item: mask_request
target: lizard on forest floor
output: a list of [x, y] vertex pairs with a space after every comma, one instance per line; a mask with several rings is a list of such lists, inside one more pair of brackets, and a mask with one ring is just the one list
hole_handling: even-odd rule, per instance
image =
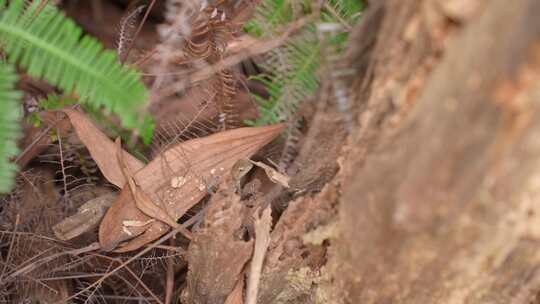
[[250, 171], [254, 167], [250, 160], [246, 159], [240, 159], [235, 163], [231, 169], [230, 180], [230, 185], [226, 185], [235, 192], [241, 195], [242, 189], [242, 182], [244, 181], [245, 177]]

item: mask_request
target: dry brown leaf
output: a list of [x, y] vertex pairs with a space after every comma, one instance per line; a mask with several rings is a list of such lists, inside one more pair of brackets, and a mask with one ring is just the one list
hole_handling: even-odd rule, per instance
[[284, 187], [288, 188], [290, 187], [289, 185], [290, 177], [286, 175], [279, 172], [273, 168], [261, 162], [253, 161], [249, 161], [253, 164], [263, 169], [270, 180], [275, 183], [279, 184]]
[[[97, 127], [93, 123], [85, 114], [72, 109], [64, 109], [63, 112], [67, 114], [79, 138], [89, 150], [90, 154], [107, 180], [121, 189], [126, 182], [116, 157], [115, 157], [117, 149], [115, 144]], [[124, 158], [131, 169], [136, 172], [144, 167], [144, 163], [137, 159], [124, 150]]]
[[[174, 146], [157, 157], [143, 168], [144, 164], [125, 151], [124, 156], [129, 167], [135, 172], [134, 180], [152, 201], [168, 212], [174, 219], [178, 219], [203, 198], [207, 195], [207, 187], [225, 179], [229, 174], [232, 167], [238, 160], [249, 157], [280, 134], [283, 129], [283, 125], [252, 128], [241, 128], [187, 141]], [[150, 218], [138, 209], [128, 187], [124, 185], [126, 181], [122, 173], [121, 167], [115, 155], [117, 146], [104, 134], [82, 113], [72, 110], [63, 110], [69, 117], [80, 139], [87, 147], [100, 169], [108, 180], [122, 189], [118, 197], [106, 214], [100, 226], [99, 235], [100, 244], [104, 250], [112, 250], [122, 242], [132, 239], [116, 251], [123, 252], [137, 249], [156, 239], [169, 230], [169, 226], [159, 221], [149, 222]], [[171, 187], [171, 180], [181, 177], [184, 182], [181, 186]], [[145, 226], [126, 226], [122, 223], [133, 222], [150, 223]]]
[[[208, 194], [208, 187], [226, 179], [230, 173], [232, 167], [240, 159], [248, 158], [265, 145], [275, 138], [283, 129], [283, 125], [270, 126], [253, 128], [241, 128], [212, 135], [207, 137], [190, 140], [176, 145], [153, 160], [144, 168], [136, 173], [134, 177], [137, 184], [149, 195], [151, 200], [169, 212], [173, 218], [178, 219], [203, 198]], [[170, 228], [163, 223], [155, 222], [146, 227], [123, 227], [122, 222], [126, 220], [146, 221], [150, 218], [138, 210], [129, 192], [123, 189], [118, 200], [112, 205], [101, 224], [100, 229], [100, 242], [104, 249], [113, 249], [121, 242], [140, 235], [117, 250], [123, 252], [136, 249], [156, 239], [165, 233]], [[179, 187], [171, 187], [171, 180], [180, 177], [186, 181]]]
[[[134, 200], [137, 209], [153, 219], [159, 220], [173, 228], [179, 228], [181, 233], [190, 240], [192, 239], [191, 233], [177, 223], [175, 218], [172, 217], [166, 209], [159, 205], [154, 203], [144, 191], [138, 185], [135, 181], [129, 168], [123, 156], [124, 154], [121, 148], [120, 138], [116, 138], [117, 152], [117, 158], [124, 176], [127, 181], [127, 185]], [[129, 226], [125, 223], [134, 221], [123, 221], [122, 223], [124, 230], [129, 234], [129, 227], [143, 227], [146, 225], [139, 225], [135, 226], [131, 225]]]

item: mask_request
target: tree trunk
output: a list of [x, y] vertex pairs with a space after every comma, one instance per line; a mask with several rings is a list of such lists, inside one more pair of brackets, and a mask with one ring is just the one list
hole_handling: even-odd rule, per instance
[[343, 186], [339, 207], [339, 237], [333, 240], [328, 264], [341, 296], [337, 303], [536, 303], [540, 288], [540, 162], [540, 0], [491, 1], [381, 0], [372, 3], [353, 35], [348, 60], [359, 70], [352, 82], [352, 101], [357, 108], [359, 125], [351, 136], [349, 154], [336, 178]]

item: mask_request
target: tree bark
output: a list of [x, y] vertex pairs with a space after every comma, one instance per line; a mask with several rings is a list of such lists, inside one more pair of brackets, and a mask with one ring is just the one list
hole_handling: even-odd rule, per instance
[[333, 244], [329, 263], [342, 294], [343, 303], [536, 303], [540, 288], [540, 201], [540, 102], [540, 2], [536, 0], [495, 1], [469, 1], [476, 6], [470, 14], [456, 15], [442, 5], [443, 1], [418, 1], [386, 0], [373, 3], [353, 35], [349, 59], [360, 70], [353, 81], [353, 103], [358, 106], [360, 126], [352, 137], [351, 150], [338, 177], [344, 185], [339, 208], [339, 226], [342, 232]]

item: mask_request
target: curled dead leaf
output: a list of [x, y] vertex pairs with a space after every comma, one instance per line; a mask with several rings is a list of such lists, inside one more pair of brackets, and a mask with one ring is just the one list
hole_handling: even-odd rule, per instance
[[[111, 183], [121, 188], [126, 182], [121, 170], [120, 166], [115, 156], [117, 149], [115, 143], [108, 138], [84, 113], [71, 109], [64, 109], [63, 112], [67, 114], [76, 133], [79, 138], [87, 148], [96, 163], [107, 180]], [[123, 150], [125, 161], [134, 172], [138, 171], [144, 167], [144, 163], [139, 160], [127, 152]]]
[[261, 162], [253, 161], [250, 160], [251, 163], [263, 169], [270, 180], [275, 183], [279, 184], [284, 187], [288, 188], [290, 187], [289, 185], [290, 177], [284, 174], [279, 172], [275, 169]]
[[[215, 180], [224, 181], [228, 176], [234, 164], [240, 159], [248, 158], [276, 137], [283, 129], [282, 125], [253, 128], [244, 128], [223, 132], [206, 137], [195, 139], [181, 143], [169, 149], [152, 161], [144, 168], [136, 173], [134, 177], [137, 183], [150, 197], [154, 202], [169, 212], [174, 219], [178, 219], [208, 194], [207, 186], [212, 183], [215, 187]], [[137, 209], [133, 199], [129, 193], [123, 194], [123, 190], [119, 198], [112, 206], [102, 222], [100, 229], [100, 242], [104, 248], [115, 248], [118, 244], [132, 238], [123, 231], [121, 223], [125, 220], [147, 221], [149, 218]], [[155, 222], [146, 227], [133, 227], [128, 230], [134, 235], [140, 235], [117, 250], [122, 252], [136, 249], [156, 239], [168, 231], [169, 227], [161, 222]], [[186, 180], [181, 186], [176, 188], [171, 186], [171, 179], [181, 176]]]

